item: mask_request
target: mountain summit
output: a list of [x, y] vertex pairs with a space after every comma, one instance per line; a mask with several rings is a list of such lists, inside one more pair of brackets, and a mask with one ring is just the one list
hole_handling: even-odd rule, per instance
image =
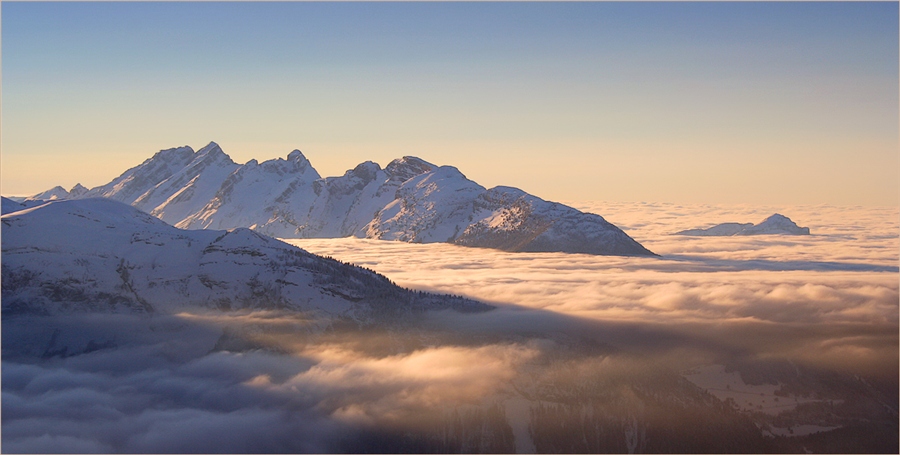
[[787, 235], [809, 235], [810, 231], [808, 227], [800, 227], [789, 218], [777, 213], [770, 216], [758, 224], [746, 223], [724, 223], [705, 229], [691, 229], [678, 232], [673, 235], [704, 236], [722, 236], [745, 235], [770, 235], [774, 234]]
[[483, 188], [453, 166], [438, 166], [410, 155], [393, 160], [384, 168], [371, 161], [364, 162], [339, 177], [322, 178], [299, 149], [289, 152], [286, 160], [280, 158], [258, 163], [255, 159], [241, 166], [230, 159], [214, 141], [197, 151], [185, 146], [161, 151], [107, 184], [85, 191], [50, 191], [57, 199], [103, 197], [125, 202], [182, 229], [228, 229], [246, 227], [270, 236], [284, 238], [333, 238], [349, 236], [420, 243], [444, 242], [467, 246], [526, 252], [564, 252], [607, 255], [650, 256], [655, 255], [599, 215], [584, 213], [564, 205], [546, 201], [512, 187]]

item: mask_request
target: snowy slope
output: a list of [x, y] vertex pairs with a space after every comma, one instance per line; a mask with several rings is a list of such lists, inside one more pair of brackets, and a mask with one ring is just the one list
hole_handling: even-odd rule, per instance
[[34, 195], [26, 199], [26, 201], [45, 201], [50, 200], [65, 199], [70, 197], [70, 193], [61, 186], [58, 186]]
[[10, 198], [2, 197], [2, 214], [11, 213], [17, 211], [42, 205], [50, 201], [29, 198], [25, 198], [20, 202], [14, 200]]
[[12, 200], [5, 197], [0, 197], [0, 202], [2, 202], [2, 205], [0, 205], [0, 210], [2, 210], [2, 214], [9, 213], [25, 209], [27, 205]]
[[234, 172], [239, 166], [226, 155], [217, 144], [211, 143], [196, 153], [187, 165], [142, 195], [131, 204], [171, 224], [179, 222], [204, 207], [213, 197], [222, 185], [224, 180]]
[[474, 221], [453, 243], [466, 246], [495, 248], [510, 251], [544, 252], [559, 251], [606, 255], [654, 255], [618, 228], [596, 214], [584, 213], [564, 205], [546, 201], [512, 187], [496, 187], [479, 195], [475, 203]]
[[195, 153], [192, 148], [186, 146], [159, 151], [141, 164], [126, 171], [118, 177], [105, 185], [93, 188], [81, 197], [105, 197], [129, 204], [133, 204], [137, 199], [186, 166], [192, 161]]
[[310, 187], [297, 188], [285, 197], [284, 203], [265, 224], [257, 224], [254, 229], [276, 237], [289, 238], [328, 238], [345, 237], [357, 234], [370, 223], [377, 213], [396, 198], [398, 188], [408, 179], [431, 170], [436, 166], [414, 157], [405, 157], [392, 161], [384, 170], [376, 163], [369, 161], [360, 164], [339, 177], [321, 178], [312, 182]]
[[745, 235], [809, 235], [810, 231], [808, 227], [800, 227], [787, 217], [776, 213], [770, 216], [758, 224], [746, 223], [724, 223], [704, 229], [691, 229], [677, 232], [673, 235], [704, 236], [722, 236]]
[[367, 270], [310, 254], [302, 250], [243, 228], [226, 231], [177, 229], [146, 213], [116, 201], [96, 198], [53, 202], [2, 216], [2, 301], [4, 316], [25, 313], [52, 314], [63, 312], [174, 313], [194, 309], [284, 309], [308, 312], [325, 317], [343, 317], [365, 322], [378, 315], [394, 315], [430, 309], [453, 308], [464, 311], [479, 311], [491, 308], [471, 300], [411, 292], [391, 284], [387, 278]]
[[70, 198], [101, 196], [128, 203], [180, 228], [189, 229], [226, 229], [246, 227], [267, 235], [284, 238], [332, 238], [349, 236], [420, 243], [449, 242], [467, 246], [497, 248], [509, 251], [558, 252], [623, 255], [654, 255], [599, 215], [584, 213], [563, 205], [545, 201], [514, 188], [500, 187], [489, 190], [468, 179], [456, 167], [435, 165], [415, 157], [407, 156], [394, 160], [383, 169], [375, 162], [364, 162], [339, 177], [321, 178], [303, 154], [296, 149], [284, 159], [269, 160], [260, 164], [253, 160], [243, 165], [236, 164], [212, 141], [196, 153], [189, 146], [164, 150], [107, 184], [87, 191], [68, 192]]
[[294, 150], [287, 158], [268, 161], [258, 165], [254, 160], [240, 167], [226, 179], [214, 197], [200, 210], [177, 223], [178, 227], [189, 229], [202, 228], [224, 229], [243, 226], [271, 236], [287, 238], [345, 237], [353, 234], [370, 222], [376, 212], [395, 199], [396, 191], [400, 184], [424, 166], [404, 166], [400, 163], [383, 170], [374, 162], [364, 162], [340, 177], [321, 178], [299, 150]]
[[236, 227], [249, 227], [269, 235], [274, 235], [296, 231], [295, 213], [306, 211], [314, 196], [312, 184], [321, 177], [299, 150], [294, 150], [288, 155], [286, 160], [281, 158], [267, 161], [260, 164], [253, 160], [239, 167], [226, 177], [212, 197], [201, 208], [177, 223], [178, 227], [186, 229], [226, 229]]
[[395, 199], [385, 206], [366, 227], [364, 236], [370, 238], [420, 243], [445, 242], [453, 241], [471, 222], [475, 199], [486, 190], [483, 187], [468, 179], [452, 166], [441, 166], [423, 174], [417, 175], [404, 182], [397, 191]]
[[808, 227], [800, 227], [787, 217], [776, 213], [767, 218], [758, 224], [747, 228], [739, 232], [737, 235], [750, 235], [773, 234], [802, 235], [809, 235], [810, 231]]

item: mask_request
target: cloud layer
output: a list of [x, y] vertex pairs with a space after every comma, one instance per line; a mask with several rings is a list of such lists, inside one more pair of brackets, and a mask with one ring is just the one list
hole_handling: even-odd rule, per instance
[[[6, 452], [225, 452], [442, 451], [585, 450], [714, 451], [747, 423], [679, 380], [686, 370], [715, 363], [739, 371], [747, 384], [779, 383], [787, 395], [814, 392], [850, 403], [878, 403], [882, 398], [854, 378], [863, 376], [879, 390], [896, 391], [898, 360], [898, 215], [896, 209], [845, 208], [734, 208], [640, 204], [591, 205], [663, 258], [656, 259], [541, 253], [511, 253], [438, 244], [423, 245], [350, 239], [290, 241], [306, 249], [377, 270], [403, 286], [464, 295], [498, 304], [498, 310], [477, 314], [434, 312], [412, 326], [347, 330], [315, 323], [303, 315], [274, 312], [189, 313], [141, 318], [117, 315], [56, 318], [3, 318], [2, 443]], [[685, 238], [670, 232], [728, 221], [757, 221], [778, 210], [814, 232], [808, 237]], [[527, 430], [563, 422], [567, 412], [615, 436], [608, 445], [579, 447], [547, 444], [554, 439]], [[677, 433], [695, 442], [670, 414], [672, 398], [700, 428], [721, 424], [724, 439], [709, 446], [677, 445]], [[46, 355], [54, 347], [92, 344], [95, 350], [74, 356]], [[639, 436], [655, 428], [670, 431], [641, 440]], [[751, 443], [752, 451], [786, 451]], [[651, 446], [662, 439], [675, 445]], [[656, 422], [642, 430], [638, 422]]]
[[[298, 246], [375, 269], [401, 285], [419, 289], [457, 293], [495, 303], [507, 303], [610, 323], [628, 323], [720, 337], [715, 343], [747, 349], [759, 355], [798, 355], [831, 362], [851, 354], [870, 363], [890, 359], [892, 366], [897, 348], [898, 292], [898, 254], [900, 243], [897, 208], [808, 206], [786, 207], [683, 206], [668, 204], [621, 204], [572, 204], [603, 215], [663, 258], [628, 258], [550, 253], [509, 253], [439, 244], [418, 245], [351, 239], [291, 240]], [[670, 235], [679, 230], [730, 221], [757, 222], [778, 211], [803, 226], [810, 226], [813, 236], [692, 237]]]

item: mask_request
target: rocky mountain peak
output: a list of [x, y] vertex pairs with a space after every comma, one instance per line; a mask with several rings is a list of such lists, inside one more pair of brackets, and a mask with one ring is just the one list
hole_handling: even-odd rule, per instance
[[[101, 196], [130, 204], [180, 228], [199, 229], [251, 228], [267, 235], [285, 238], [327, 238], [352, 236], [411, 242], [451, 242], [468, 246], [504, 249], [510, 251], [550, 251], [626, 255], [654, 255], [599, 215], [582, 213], [570, 207], [542, 200], [515, 188], [497, 187], [489, 191], [452, 166], [437, 166], [412, 155], [392, 160], [384, 169], [372, 161], [363, 162], [339, 177], [321, 178], [300, 150], [292, 150], [287, 157], [238, 165], [214, 141], [194, 153], [189, 146], [164, 150], [105, 185], [89, 190], [83, 197]], [[55, 187], [59, 198], [66, 198], [69, 192]]]
[[299, 149], [292, 150], [287, 156], [287, 161], [300, 162], [310, 164], [308, 160], [304, 155]]
[[161, 150], [145, 161], [144, 164], [155, 161], [161, 161], [175, 163], [182, 163], [191, 159], [196, 152], [189, 146], [184, 146], [180, 147], [177, 147]]
[[401, 181], [405, 181], [411, 178], [424, 173], [432, 171], [436, 166], [419, 158], [411, 156], [406, 156], [392, 161], [384, 169], [391, 177]]
[[308, 170], [312, 170], [315, 174], [318, 179], [319, 175], [312, 166], [311, 162], [307, 159], [301, 151], [297, 149], [295, 149], [287, 155], [287, 162], [292, 164], [292, 170], [296, 172], [304, 173]]
[[76, 183], [69, 191], [69, 197], [73, 198], [77, 198], [83, 195], [90, 190], [79, 183]]
[[221, 148], [216, 142], [210, 142], [208, 145], [197, 151], [194, 157], [194, 162], [204, 162], [208, 163], [217, 162], [221, 162], [229, 164], [235, 164], [231, 159]]

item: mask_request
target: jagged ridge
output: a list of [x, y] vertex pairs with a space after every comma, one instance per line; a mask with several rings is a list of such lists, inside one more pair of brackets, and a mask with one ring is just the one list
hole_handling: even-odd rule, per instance
[[573, 208], [543, 200], [512, 187], [496, 187], [489, 190], [468, 179], [456, 167], [435, 165], [410, 155], [394, 160], [384, 168], [373, 162], [364, 162], [339, 177], [322, 178], [299, 150], [293, 150], [286, 158], [237, 165], [213, 142], [196, 152], [187, 146], [164, 150], [105, 185], [86, 191], [54, 192], [57, 198], [106, 197], [130, 204], [180, 228], [189, 229], [228, 229], [246, 227], [270, 236], [284, 238], [332, 238], [349, 236], [420, 243], [447, 242], [466, 246], [495, 248], [510, 251], [549, 252], [652, 256], [651, 252], [599, 215], [583, 213]]

